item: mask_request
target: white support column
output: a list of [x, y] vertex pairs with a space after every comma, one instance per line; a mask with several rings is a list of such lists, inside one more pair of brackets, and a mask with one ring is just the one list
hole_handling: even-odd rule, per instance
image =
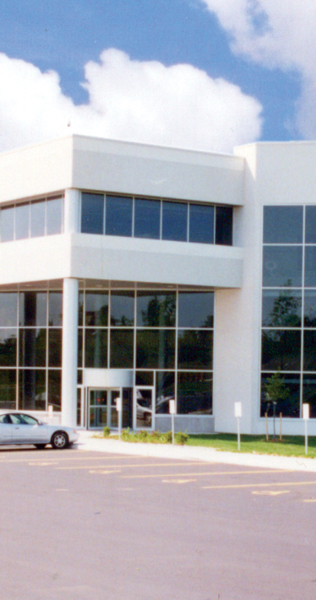
[[77, 279], [69, 278], [65, 278], [63, 284], [63, 325], [62, 348], [62, 424], [66, 426], [76, 427], [77, 398], [77, 369], [78, 337], [78, 291], [79, 285]]
[[79, 228], [80, 198], [80, 191], [76, 189], [65, 189], [64, 210], [64, 233], [74, 233], [79, 232]]

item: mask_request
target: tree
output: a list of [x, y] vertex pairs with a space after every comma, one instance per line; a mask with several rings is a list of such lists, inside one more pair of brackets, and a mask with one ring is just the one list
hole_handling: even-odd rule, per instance
[[265, 392], [267, 397], [267, 403], [272, 401], [273, 409], [273, 418], [274, 438], [275, 440], [275, 428], [276, 406], [277, 403], [287, 399], [291, 391], [285, 385], [284, 379], [281, 375], [280, 370], [279, 372], [274, 373], [268, 378], [267, 382], [264, 387]]

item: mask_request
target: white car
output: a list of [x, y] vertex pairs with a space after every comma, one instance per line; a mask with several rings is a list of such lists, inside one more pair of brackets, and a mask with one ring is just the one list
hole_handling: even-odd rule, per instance
[[54, 449], [63, 449], [72, 445], [78, 439], [78, 435], [75, 429], [58, 425], [49, 425], [25, 413], [14, 411], [1, 412], [0, 417], [0, 445], [34, 445], [39, 449], [43, 449], [47, 444], [51, 444]]

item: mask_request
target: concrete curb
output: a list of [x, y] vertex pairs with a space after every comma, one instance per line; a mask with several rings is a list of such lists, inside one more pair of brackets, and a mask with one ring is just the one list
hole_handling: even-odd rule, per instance
[[181, 460], [194, 460], [207, 462], [276, 469], [311, 472], [316, 472], [316, 460], [307, 458], [297, 457], [285, 457], [270, 455], [222, 452], [212, 448], [208, 448], [189, 446], [179, 446], [123, 442], [118, 440], [112, 440], [109, 438], [95, 438], [91, 432], [82, 431], [79, 435], [79, 440], [75, 447], [82, 451], [94, 451], [103, 452], [111, 454], [122, 454], [134, 456], [142, 456]]

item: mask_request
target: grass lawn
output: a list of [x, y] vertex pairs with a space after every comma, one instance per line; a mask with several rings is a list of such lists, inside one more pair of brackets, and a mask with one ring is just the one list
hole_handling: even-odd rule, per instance
[[[265, 436], [241, 435], [241, 452], [255, 453], [260, 454], [270, 454], [286, 456], [305, 456], [305, 440], [304, 436], [284, 436], [283, 441], [279, 441], [277, 437], [274, 442], [271, 438], [267, 442]], [[238, 452], [237, 443], [237, 434], [192, 435], [191, 433], [185, 445], [211, 447], [223, 451]], [[312, 458], [316, 458], [316, 437], [308, 437], [308, 457]]]

